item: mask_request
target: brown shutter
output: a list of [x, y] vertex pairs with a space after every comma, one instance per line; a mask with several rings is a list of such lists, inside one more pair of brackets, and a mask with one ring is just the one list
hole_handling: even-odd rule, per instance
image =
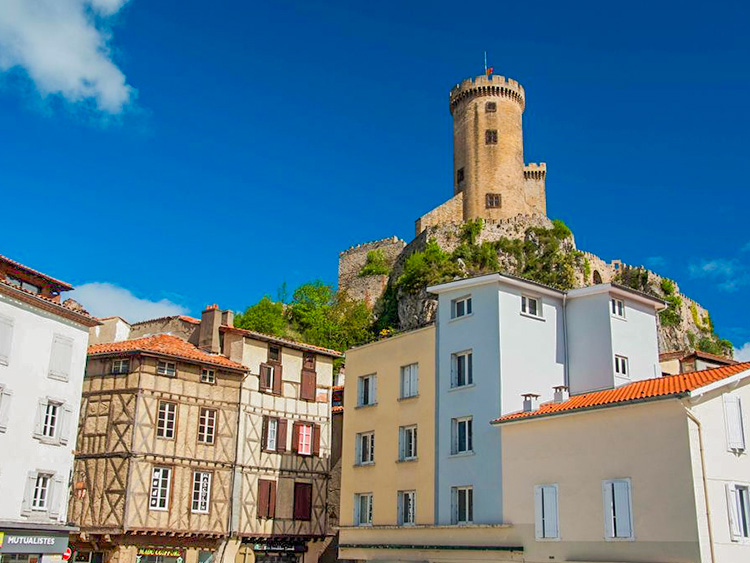
[[282, 393], [282, 367], [280, 363], [274, 365], [273, 391], [274, 394], [281, 395]]
[[298, 452], [299, 439], [300, 431], [300, 422], [294, 422], [293, 427], [291, 448], [294, 453]]
[[257, 518], [268, 518], [269, 498], [270, 488], [268, 480], [259, 479], [258, 484], [258, 495]]
[[286, 451], [287, 447], [287, 419], [278, 418], [277, 435], [277, 451], [282, 452]]
[[320, 452], [321, 432], [321, 427], [318, 423], [313, 425], [312, 440], [312, 455], [319, 456]]
[[270, 366], [267, 365], [269, 364], [261, 363], [260, 367], [259, 390], [263, 391], [268, 389], [267, 384], [266, 386], [265, 373], [266, 369]]
[[295, 483], [294, 496], [294, 513], [293, 518], [296, 520], [311, 520], [312, 491], [312, 485], [307, 483]]
[[268, 431], [269, 417], [263, 416], [262, 422], [262, 426], [261, 447], [262, 451], [267, 451], [267, 441]]
[[276, 485], [277, 487], [276, 481], [269, 481], [269, 492], [268, 515], [269, 518], [275, 518], [276, 496]]
[[317, 385], [316, 380], [316, 371], [304, 370], [302, 372], [301, 381], [300, 398], [303, 400], [314, 401], [316, 397], [316, 389]]

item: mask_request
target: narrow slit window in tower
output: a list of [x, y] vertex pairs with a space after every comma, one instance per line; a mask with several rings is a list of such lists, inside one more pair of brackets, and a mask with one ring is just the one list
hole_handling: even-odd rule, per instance
[[498, 140], [498, 134], [497, 130], [489, 129], [488, 128], [485, 132], [485, 143], [489, 145], [492, 144], [497, 144]]
[[464, 180], [464, 168], [461, 168], [457, 170], [456, 175], [456, 180], [457, 184], [461, 184]]
[[491, 193], [486, 193], [486, 208], [501, 208], [501, 194]]

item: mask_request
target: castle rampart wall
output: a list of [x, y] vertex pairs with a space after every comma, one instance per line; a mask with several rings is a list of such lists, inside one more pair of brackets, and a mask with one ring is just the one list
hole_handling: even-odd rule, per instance
[[459, 192], [455, 196], [436, 208], [421, 217], [416, 221], [415, 230], [415, 236], [417, 236], [426, 229], [433, 226], [443, 224], [459, 224], [463, 222], [463, 193]]
[[382, 252], [389, 267], [391, 267], [406, 245], [405, 241], [394, 236], [376, 241], [356, 245], [339, 254], [338, 277], [338, 286], [340, 291], [345, 291], [353, 300], [366, 301], [371, 307], [384, 291], [388, 280], [388, 275], [378, 275], [360, 276], [360, 273], [367, 262], [368, 253], [375, 250]]

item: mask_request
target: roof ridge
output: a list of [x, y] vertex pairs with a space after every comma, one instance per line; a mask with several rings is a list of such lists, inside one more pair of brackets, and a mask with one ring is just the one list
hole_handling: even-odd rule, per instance
[[67, 291], [73, 290], [74, 289], [72, 285], [68, 283], [43, 273], [18, 262], [3, 255], [0, 255], [0, 261], [5, 261], [17, 267], [24, 269], [33, 274], [41, 277], [54, 284], [58, 285], [62, 287], [68, 288]]

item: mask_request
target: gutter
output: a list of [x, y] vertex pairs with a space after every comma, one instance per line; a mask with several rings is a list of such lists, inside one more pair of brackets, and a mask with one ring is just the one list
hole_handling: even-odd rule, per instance
[[701, 466], [701, 475], [703, 487], [707, 527], [709, 541], [710, 555], [710, 559], [711, 563], [715, 561], [714, 541], [710, 509], [705, 460], [704, 446], [702, 428], [701, 422], [688, 408], [683, 405], [687, 417], [695, 423], [698, 429], [699, 447]]

